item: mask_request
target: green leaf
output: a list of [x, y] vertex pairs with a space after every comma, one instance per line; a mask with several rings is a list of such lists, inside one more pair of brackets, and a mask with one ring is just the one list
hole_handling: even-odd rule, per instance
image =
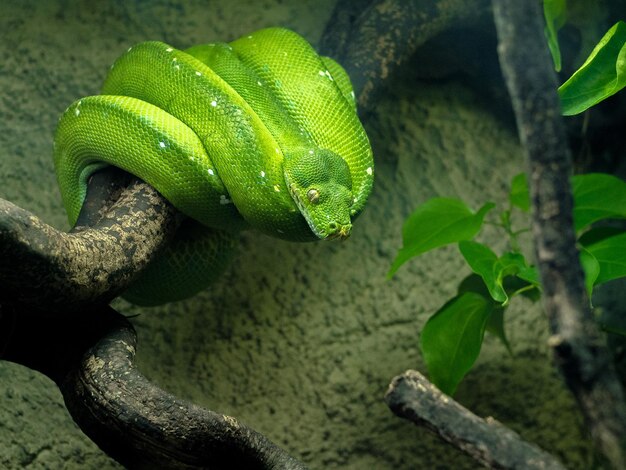
[[438, 310], [426, 323], [421, 333], [421, 348], [425, 362], [428, 368], [431, 381], [446, 394], [452, 395], [465, 374], [469, 371], [477, 358], [481, 348], [487, 321], [492, 311], [492, 302], [481, 295], [471, 292], [467, 292], [455, 297]]
[[497, 267], [499, 271], [501, 277], [517, 274], [521, 269], [525, 269], [528, 267], [526, 261], [524, 257], [521, 253], [508, 252], [505, 253], [499, 258]]
[[488, 247], [480, 243], [472, 241], [460, 241], [458, 245], [461, 253], [472, 270], [482, 278], [492, 298], [498, 302], [502, 303], [509, 300], [498, 278], [495, 266], [498, 261], [497, 255]]
[[[511, 252], [507, 252], [500, 257], [496, 266], [498, 280], [509, 297], [516, 295], [521, 292], [527, 292], [533, 288], [540, 289], [540, 285], [539, 276], [536, 268], [528, 265], [524, 257], [521, 253]], [[507, 288], [514, 284], [509, 282], [507, 287], [505, 284], [506, 280], [516, 277], [526, 281], [527, 284], [521, 289], [513, 291]]]
[[[506, 308], [501, 307], [501, 305], [495, 302], [491, 297], [482, 278], [476, 274], [472, 274], [463, 279], [458, 288], [457, 294], [460, 295], [466, 292], [472, 292], [480, 295], [487, 300], [491, 302], [492, 306], [492, 314], [490, 315], [486, 325], [486, 331], [496, 336], [504, 345], [512, 355], [511, 349], [505, 334], [503, 322], [503, 315]], [[527, 286], [528, 284], [516, 278], [506, 278], [507, 284], [513, 279], [517, 280], [517, 287]]]
[[511, 205], [517, 207], [523, 211], [527, 212], [530, 207], [530, 198], [528, 188], [526, 173], [521, 173], [512, 178], [511, 187], [509, 198]]
[[[511, 298], [516, 295], [521, 295], [527, 298], [533, 302], [537, 302], [540, 298], [541, 293], [540, 290], [540, 286], [538, 282], [529, 282], [521, 277], [521, 271], [517, 275], [505, 277], [503, 280], [503, 286], [507, 295]], [[539, 276], [535, 267], [526, 267], [527, 271], [534, 272], [537, 277]]]
[[622, 233], [609, 237], [585, 246], [586, 250], [596, 259], [599, 264], [599, 273], [595, 281], [595, 286], [617, 278], [626, 277], [626, 233]]
[[572, 188], [574, 200], [573, 212], [575, 227], [577, 232], [596, 221], [609, 218], [626, 218], [626, 182], [614, 176], [600, 173], [583, 174], [572, 177]]
[[481, 228], [484, 217], [496, 204], [486, 203], [474, 214], [461, 200], [445, 198], [433, 198], [416, 209], [406, 220], [403, 227], [403, 246], [398, 253], [387, 276], [388, 279], [392, 277], [401, 265], [410, 259], [430, 250], [452, 243], [473, 238]]
[[541, 285], [539, 273], [535, 266], [528, 266], [523, 268], [518, 271], [517, 276], [521, 279], [526, 281], [531, 284], [540, 289]]
[[581, 247], [580, 252], [580, 262], [585, 275], [585, 284], [588, 296], [591, 299], [593, 288], [597, 280], [598, 276], [600, 272], [600, 265], [598, 261], [595, 256], [583, 247]]
[[466, 292], [471, 292], [476, 293], [488, 299], [490, 298], [489, 292], [483, 280], [478, 274], [472, 273], [463, 279], [459, 285], [457, 291], [457, 295], [460, 295]]
[[501, 341], [506, 348], [509, 354], [513, 355], [513, 353], [505, 333], [504, 326], [504, 314], [506, 307], [504, 308], [494, 308], [491, 315], [489, 317], [486, 326], [486, 331], [495, 336]]
[[[506, 279], [515, 276], [525, 281], [518, 289], [526, 291], [533, 287], [540, 288], [539, 278], [536, 268], [528, 266], [524, 256], [520, 253], [508, 252], [503, 254], [500, 258], [488, 247], [480, 243], [472, 241], [460, 241], [459, 249], [473, 272], [481, 277], [492, 299], [505, 306], [509, 300], [509, 291], [513, 295], [518, 294], [517, 290], [506, 290], [505, 285]], [[509, 286], [514, 285], [509, 282]]]
[[555, 69], [558, 73], [561, 69], [561, 57], [557, 34], [558, 30], [562, 27], [565, 22], [566, 16], [566, 4], [565, 0], [544, 0], [544, 15], [546, 22], [546, 26], [544, 31], [553, 60]]
[[572, 115], [580, 113], [617, 92], [626, 86], [626, 23], [619, 21], [609, 30], [596, 46], [585, 62], [559, 89], [562, 111], [563, 115]]
[[585, 232], [579, 237], [578, 242], [583, 246], [588, 246], [596, 243], [613, 236], [620, 235], [626, 231], [622, 228], [610, 226], [601, 226], [597, 227], [593, 227]]

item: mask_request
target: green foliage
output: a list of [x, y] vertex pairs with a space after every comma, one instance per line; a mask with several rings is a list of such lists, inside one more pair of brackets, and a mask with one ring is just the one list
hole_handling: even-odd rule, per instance
[[555, 69], [557, 72], [561, 70], [561, 55], [557, 35], [559, 29], [565, 24], [566, 18], [566, 0], [544, 0], [544, 14], [546, 22], [546, 26], [544, 31], [553, 60]]
[[453, 394], [462, 378], [471, 368], [479, 354], [486, 325], [492, 310], [492, 305], [484, 296], [471, 292], [467, 292], [454, 297], [438, 310], [426, 323], [421, 333], [421, 347], [425, 361], [430, 372], [430, 378], [441, 390], [448, 394]]
[[[497, 336], [510, 351], [510, 347], [505, 334], [504, 319], [507, 307], [514, 296], [522, 295], [534, 301], [539, 298], [541, 289], [538, 270], [526, 258], [519, 248], [518, 235], [528, 231], [528, 227], [515, 230], [511, 222], [513, 210], [517, 211], [528, 222], [529, 196], [525, 174], [513, 177], [507, 208], [500, 213], [498, 222], [485, 221], [485, 217], [496, 205], [487, 202], [475, 213], [461, 201], [455, 199], [439, 198], [432, 199], [416, 209], [403, 226], [403, 246], [396, 258], [389, 273], [390, 278], [403, 263], [428, 251], [456, 242], [460, 252], [472, 273], [460, 283], [457, 295], [442, 306], [427, 322], [422, 332], [420, 346], [432, 381], [445, 393], [452, 394], [464, 376], [471, 368], [479, 354], [485, 331]], [[626, 219], [626, 182], [612, 176], [600, 174], [574, 176], [571, 181], [574, 200], [573, 212], [580, 250], [580, 261], [585, 273], [586, 287], [590, 297], [594, 287], [610, 280], [626, 276], [626, 230], [610, 226], [592, 227], [595, 223], [609, 219]], [[499, 227], [509, 239], [510, 250], [498, 255], [492, 248], [473, 240], [485, 223], [490, 223]], [[626, 333], [626, 320], [605, 314], [597, 320], [605, 330], [620, 334]]]
[[[504, 321], [506, 310], [512, 298], [520, 294], [536, 302], [542, 292], [537, 268], [527, 262], [521, 251], [517, 236], [528, 231], [528, 227], [515, 230], [512, 223], [513, 212], [529, 213], [530, 199], [525, 174], [513, 177], [507, 207], [500, 213], [498, 222], [489, 222], [500, 228], [509, 239], [510, 250], [499, 255], [491, 248], [472, 239], [479, 234], [486, 216], [496, 205], [488, 201], [475, 213], [461, 200], [445, 198], [432, 199], [416, 209], [408, 218], [403, 227], [403, 244], [391, 266], [388, 277], [392, 277], [404, 263], [428, 251], [456, 242], [462, 256], [473, 273], [460, 283], [457, 295], [444, 304], [426, 323], [422, 332], [420, 345], [432, 381], [445, 393], [452, 394], [464, 376], [472, 367], [479, 354], [485, 331], [495, 335], [511, 351], [505, 332]], [[573, 215], [580, 253], [580, 262], [584, 272], [586, 289], [591, 300], [594, 287], [610, 280], [626, 277], [626, 230], [609, 226], [591, 226], [608, 219], [626, 219], [626, 183], [615, 177], [603, 174], [591, 174], [572, 177]], [[621, 90], [626, 84], [626, 23], [620, 21], [607, 32], [584, 63], [559, 89], [563, 115], [578, 114]], [[561, 56], [558, 40], [558, 31], [566, 22], [566, 0], [544, 0], [545, 33], [556, 71], [561, 69]], [[596, 320], [607, 331], [626, 336], [626, 317], [600, 311]]]
[[596, 46], [582, 66], [559, 88], [562, 110], [563, 115], [574, 115], [582, 112], [594, 105], [616, 93], [626, 86], [626, 23], [619, 21], [610, 29]]
[[[626, 86], [626, 23], [618, 21], [604, 36], [596, 46], [586, 60], [558, 90], [560, 97], [563, 115], [574, 115], [582, 112], [616, 93]], [[558, 39], [558, 31], [567, 21], [567, 7], [566, 0], [544, 0], [543, 4], [545, 23], [544, 31], [548, 47], [553, 59], [555, 69], [558, 73], [561, 69], [561, 54]]]
[[579, 232], [591, 224], [600, 220], [610, 218], [626, 218], [626, 186], [622, 180], [612, 175], [596, 173], [574, 176], [572, 180], [572, 188], [574, 199], [574, 219], [576, 231]]
[[509, 201], [512, 206], [527, 212], [530, 208], [530, 198], [528, 190], [527, 182], [525, 173], [520, 173], [512, 179], [509, 197]]
[[626, 277], [626, 231], [584, 246], [587, 251], [598, 263], [598, 273], [594, 281], [594, 285], [598, 285], [614, 279]]
[[397, 255], [388, 274], [388, 278], [392, 277], [401, 265], [408, 260], [425, 252], [458, 241], [472, 239], [480, 230], [485, 214], [496, 206], [492, 203], [486, 203], [475, 214], [460, 200], [444, 198], [433, 198], [415, 210], [406, 220], [403, 227], [403, 246]]

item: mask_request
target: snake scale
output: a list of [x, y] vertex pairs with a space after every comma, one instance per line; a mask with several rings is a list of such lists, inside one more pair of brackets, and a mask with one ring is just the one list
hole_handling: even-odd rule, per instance
[[229, 43], [210, 43], [181, 51], [161, 42], [144, 42], [132, 47], [113, 64], [100, 94], [75, 101], [60, 118], [54, 141], [54, 160], [59, 186], [70, 224], [74, 226], [84, 200], [89, 176], [105, 165], [115, 165], [148, 182], [189, 219], [164, 254], [151, 263], [123, 296], [137, 304], [152, 305], [189, 297], [208, 285], [228, 263], [239, 231], [252, 228], [271, 236], [292, 241], [348, 238], [354, 220], [363, 209], [373, 185], [373, 157], [368, 138], [358, 118], [354, 94], [347, 73], [332, 59], [318, 55], [309, 43], [296, 33], [284, 28], [266, 28]]

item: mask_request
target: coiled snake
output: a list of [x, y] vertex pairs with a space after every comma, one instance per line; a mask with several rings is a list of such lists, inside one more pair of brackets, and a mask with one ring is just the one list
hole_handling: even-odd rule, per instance
[[104, 165], [116, 165], [151, 184], [180, 211], [197, 223], [187, 223], [165, 254], [153, 262], [125, 295], [132, 302], [149, 305], [185, 298], [205, 287], [228, 262], [236, 232], [250, 227], [272, 236], [296, 242], [349, 237], [353, 220], [362, 212], [373, 185], [373, 159], [369, 141], [356, 113], [354, 94], [347, 74], [334, 60], [319, 56], [306, 40], [288, 29], [270, 27], [228, 43], [205, 44], [182, 51], [160, 42], [145, 42], [132, 47], [113, 64], [100, 94], [73, 102], [60, 119], [55, 137], [54, 159], [59, 185], [70, 223], [75, 224], [84, 200], [89, 176]]

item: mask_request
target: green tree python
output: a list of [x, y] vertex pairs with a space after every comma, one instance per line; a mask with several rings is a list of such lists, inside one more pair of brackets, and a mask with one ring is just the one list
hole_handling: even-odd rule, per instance
[[368, 138], [357, 116], [355, 97], [346, 71], [332, 59], [318, 55], [306, 39], [283, 27], [260, 30], [229, 43], [210, 43], [181, 51], [161, 42], [143, 42], [128, 49], [111, 67], [100, 94], [75, 101], [60, 118], [54, 140], [54, 159], [58, 183], [71, 226], [75, 224], [83, 203], [90, 174], [104, 166], [115, 165], [151, 184], [189, 219], [164, 254], [150, 264], [123, 296], [137, 304], [152, 305], [185, 298], [206, 287], [228, 263], [237, 232], [251, 227], [271, 236], [292, 241], [348, 238], [354, 220], [363, 209], [373, 185], [373, 157]]

